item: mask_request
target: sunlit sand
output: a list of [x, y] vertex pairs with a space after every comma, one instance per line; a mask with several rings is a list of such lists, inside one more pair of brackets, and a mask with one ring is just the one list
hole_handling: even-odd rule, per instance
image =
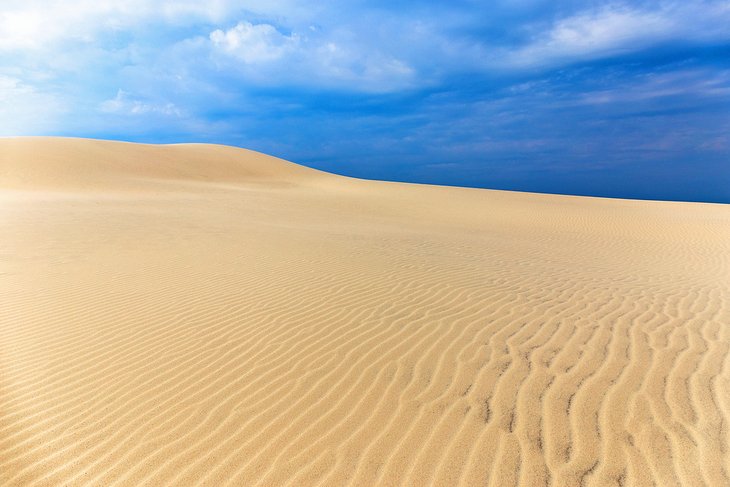
[[59, 138], [0, 139], [0, 485], [146, 485], [569, 486], [730, 485], [730, 205], [598, 199], [366, 181], [331, 175], [243, 149], [208, 145], [159, 146]]

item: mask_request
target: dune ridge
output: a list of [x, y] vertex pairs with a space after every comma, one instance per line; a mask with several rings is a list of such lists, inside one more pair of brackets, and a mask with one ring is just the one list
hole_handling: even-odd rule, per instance
[[726, 205], [615, 200], [365, 181], [322, 173], [248, 150], [199, 144], [160, 146], [60, 138], [0, 139], [0, 438], [0, 485], [410, 485], [571, 486], [730, 485], [730, 207]]

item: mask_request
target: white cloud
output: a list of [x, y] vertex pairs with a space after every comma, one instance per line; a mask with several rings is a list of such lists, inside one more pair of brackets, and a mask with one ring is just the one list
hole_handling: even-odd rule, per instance
[[338, 39], [336, 33], [319, 28], [305, 27], [303, 33], [284, 34], [269, 24], [253, 24], [244, 21], [227, 30], [216, 29], [208, 36], [212, 53], [221, 68], [226, 69], [232, 68], [250, 82], [269, 85], [282, 84], [316, 85], [320, 87], [335, 87], [376, 92], [384, 92], [409, 87], [414, 80], [415, 70], [404, 61], [398, 59], [379, 49], [377, 45], [360, 44], [350, 39]]
[[[627, 3], [616, 0], [582, 3], [578, 10], [554, 20], [541, 15], [504, 17], [515, 39], [528, 32], [526, 43], [505, 46], [498, 27], [493, 34], [478, 7], [413, 8], [398, 5], [377, 8], [358, 3], [323, 0], [314, 5], [295, 0], [41, 0], [0, 0], [0, 72], [6, 76], [0, 89], [0, 127], [37, 127], [46, 122], [46, 113], [60, 113], [58, 107], [67, 102], [70, 111], [118, 123], [140, 124], [140, 116], [179, 123], [212, 106], [242, 108], [249, 86], [294, 87], [357, 92], [384, 93], [440, 84], [465, 73], [505, 71], [551, 68], [640, 50], [666, 41], [709, 42], [730, 38], [730, 3], [726, 0], [663, 0]], [[586, 103], [608, 103], [620, 94], [606, 90], [579, 101]], [[647, 88], [642, 96], [681, 90], [680, 82]], [[701, 85], [698, 80], [691, 88], [726, 94], [727, 84]], [[521, 12], [529, 10], [532, 0], [523, 3]], [[34, 110], [36, 121], [24, 115]]]
[[150, 103], [146, 103], [136, 99], [130, 98], [129, 93], [119, 89], [115, 97], [104, 101], [100, 104], [99, 108], [102, 112], [131, 115], [155, 114], [178, 117], [182, 116], [182, 112], [177, 106], [172, 103], [164, 103], [160, 104]]
[[653, 38], [667, 31], [672, 25], [671, 21], [659, 13], [651, 12], [637, 12], [625, 9], [607, 9], [594, 14], [584, 14], [565, 19], [558, 23], [549, 34], [545, 44], [541, 46], [531, 46], [527, 53], [550, 56], [581, 56], [586, 54], [603, 53], [629, 48], [634, 42], [649, 38]]
[[680, 3], [664, 2], [647, 9], [634, 8], [623, 4], [610, 4], [596, 10], [580, 12], [557, 21], [546, 30], [536, 34], [531, 42], [519, 48], [500, 53], [495, 63], [510, 67], [546, 66], [618, 55], [639, 50], [658, 43], [673, 40], [703, 42], [730, 38], [730, 31], [726, 27], [730, 22], [730, 4], [722, 1]]
[[194, 0], [3, 0], [0, 15], [0, 51], [36, 49], [45, 48], [56, 42], [71, 41], [91, 42], [99, 32], [129, 28], [141, 23], [158, 22], [179, 23], [207, 21], [221, 21], [234, 7], [235, 2], [224, 0], [209, 0], [202, 2]]
[[248, 22], [239, 22], [236, 26], [226, 31], [218, 29], [212, 32], [209, 37], [214, 45], [248, 64], [274, 61], [293, 51], [299, 47], [300, 39], [298, 35], [294, 34], [288, 36], [281, 33], [273, 26], [269, 24], [252, 24]]
[[221, 23], [246, 13], [272, 18], [284, 18], [295, 19], [299, 22], [311, 22], [319, 13], [323, 6], [311, 7], [292, 0], [75, 0], [0, 0], [0, 51], [46, 48], [55, 43], [67, 41], [93, 41], [102, 31], [131, 29], [139, 26], [159, 24], [190, 25], [205, 23]]

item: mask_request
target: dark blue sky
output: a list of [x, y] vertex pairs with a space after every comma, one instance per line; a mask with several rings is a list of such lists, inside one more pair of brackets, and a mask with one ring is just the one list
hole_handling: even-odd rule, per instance
[[538, 0], [426, 2], [343, 1], [297, 2], [286, 0], [253, 1], [51, 0], [8, 0], [0, 11], [0, 135], [50, 134], [164, 143], [194, 141], [230, 144], [258, 150], [321, 169], [359, 177], [518, 190], [632, 198], [730, 202], [730, 1], [542, 1]]

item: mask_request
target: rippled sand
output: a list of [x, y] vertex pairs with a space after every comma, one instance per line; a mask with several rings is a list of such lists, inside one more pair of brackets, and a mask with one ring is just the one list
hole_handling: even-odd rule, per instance
[[612, 200], [363, 181], [326, 174], [242, 149], [203, 145], [152, 146], [76, 139], [0, 139], [0, 485], [293, 485], [689, 486], [730, 484], [730, 205]]

